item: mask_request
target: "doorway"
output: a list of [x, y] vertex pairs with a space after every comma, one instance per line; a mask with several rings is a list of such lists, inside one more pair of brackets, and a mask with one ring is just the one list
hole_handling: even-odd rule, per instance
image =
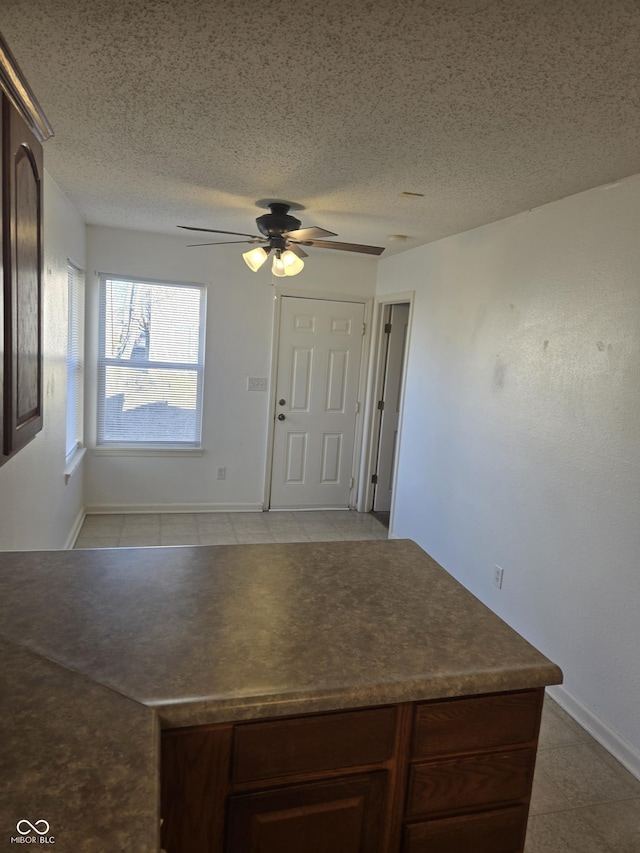
[[390, 512], [394, 479], [399, 420], [401, 407], [401, 395], [409, 317], [409, 303], [399, 303], [384, 306], [384, 344], [382, 354], [384, 362], [383, 373], [382, 394], [377, 407], [379, 421], [374, 490], [373, 507], [374, 512], [383, 513]]
[[377, 331], [372, 364], [371, 389], [369, 393], [366, 462], [363, 473], [365, 478], [359, 509], [372, 512], [384, 523], [388, 524], [393, 511], [394, 495], [401, 429], [404, 383], [409, 342], [411, 310], [413, 293], [397, 294], [387, 302], [379, 303], [377, 313]]
[[281, 296], [280, 329], [276, 359], [275, 408], [269, 509], [348, 509], [354, 484], [353, 465], [358, 409], [358, 393], [364, 334], [365, 303], [286, 296]]

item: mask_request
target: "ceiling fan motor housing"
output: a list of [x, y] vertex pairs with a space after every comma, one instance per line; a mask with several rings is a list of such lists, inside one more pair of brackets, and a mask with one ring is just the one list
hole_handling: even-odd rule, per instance
[[256, 223], [260, 232], [267, 237], [280, 237], [283, 233], [299, 229], [302, 222], [287, 212], [291, 206], [283, 203], [273, 203], [269, 205], [271, 213], [265, 214], [256, 219]]

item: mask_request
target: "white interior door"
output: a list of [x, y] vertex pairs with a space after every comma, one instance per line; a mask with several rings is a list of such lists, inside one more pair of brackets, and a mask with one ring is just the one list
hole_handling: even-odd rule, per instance
[[404, 364], [409, 316], [409, 305], [404, 303], [392, 305], [389, 318], [385, 374], [382, 399], [382, 405], [376, 473], [377, 477], [373, 507], [375, 511], [386, 512], [390, 511], [394, 475]]
[[326, 508], [348, 507], [350, 499], [357, 407], [357, 398], [364, 325], [364, 304], [358, 303], [289, 297], [282, 297], [276, 387], [275, 417], [270, 506], [275, 509]]

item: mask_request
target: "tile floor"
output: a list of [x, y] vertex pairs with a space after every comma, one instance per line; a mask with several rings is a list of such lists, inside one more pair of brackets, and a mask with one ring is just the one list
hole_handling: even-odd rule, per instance
[[253, 544], [276, 542], [324, 541], [372, 539], [386, 539], [388, 534], [386, 527], [371, 515], [344, 510], [330, 511], [282, 512], [194, 513], [87, 515], [75, 544], [74, 548], [88, 548], [175, 545]]
[[547, 696], [544, 708], [525, 853], [640, 853], [640, 782], [623, 767], [560, 707]]
[[[548, 696], [545, 702], [525, 853], [640, 853], [640, 783]], [[91, 515], [86, 518], [75, 545], [76, 548], [318, 541], [387, 538], [388, 530], [374, 516], [345, 511]]]

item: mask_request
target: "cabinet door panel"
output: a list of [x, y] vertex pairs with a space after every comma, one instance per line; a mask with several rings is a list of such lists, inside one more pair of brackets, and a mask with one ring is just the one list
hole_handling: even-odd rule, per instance
[[223, 843], [225, 800], [227, 794], [232, 732], [232, 726], [222, 725], [182, 730], [170, 730], [163, 732], [161, 744], [161, 786], [162, 848], [173, 853], [220, 853]]
[[527, 749], [492, 753], [413, 765], [411, 770], [409, 794], [408, 817], [426, 816], [467, 809], [472, 809], [528, 799], [535, 762], [535, 751]]
[[527, 810], [524, 806], [410, 825], [406, 828], [404, 853], [460, 853], [460, 851], [473, 851], [473, 853], [520, 853], [523, 848], [526, 829]]
[[10, 454], [24, 446], [42, 427], [42, 239], [42, 149], [32, 132], [27, 127], [18, 112], [5, 97], [4, 104], [4, 124], [9, 130], [9, 143], [6, 153], [4, 193], [6, 222], [9, 231], [8, 248], [5, 271], [5, 326], [9, 339], [5, 341], [12, 367], [5, 376], [5, 453]]
[[271, 791], [232, 796], [229, 801], [228, 833], [226, 849], [227, 853], [327, 853], [378, 853], [381, 844], [387, 774], [383, 771], [325, 782], [301, 784]]

